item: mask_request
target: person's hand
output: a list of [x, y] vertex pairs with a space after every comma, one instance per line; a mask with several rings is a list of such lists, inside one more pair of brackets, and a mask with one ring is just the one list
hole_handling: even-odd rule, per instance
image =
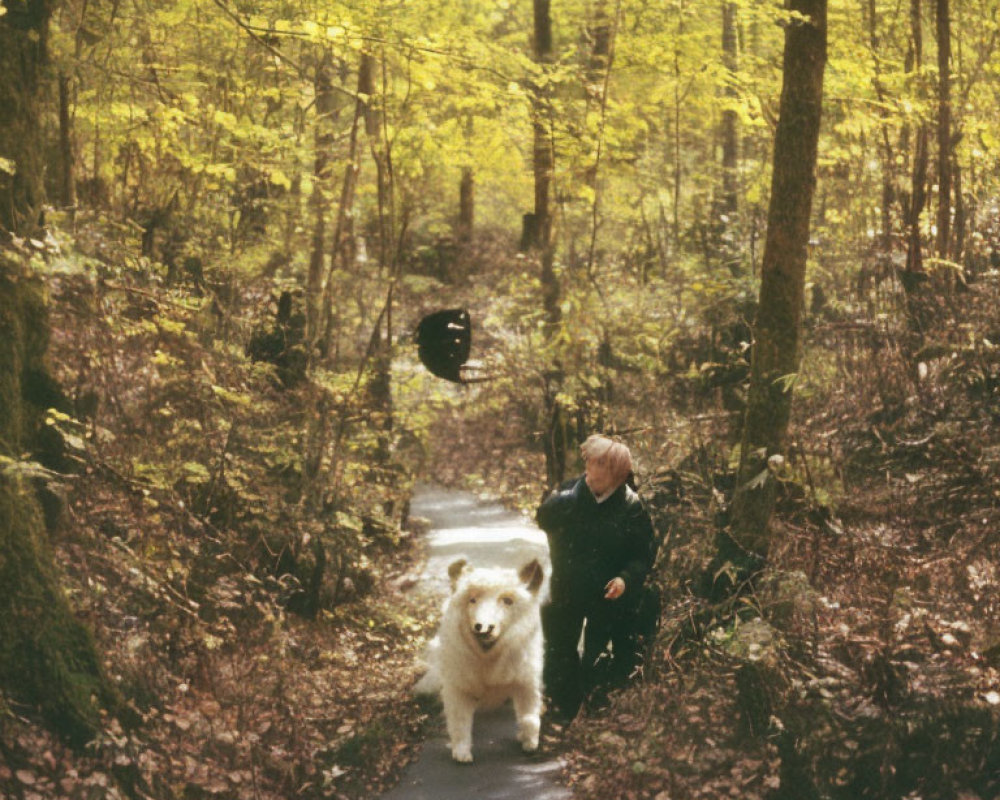
[[619, 577], [615, 577], [606, 584], [604, 597], [605, 599], [614, 600], [620, 598], [625, 591], [626, 586], [624, 580]]

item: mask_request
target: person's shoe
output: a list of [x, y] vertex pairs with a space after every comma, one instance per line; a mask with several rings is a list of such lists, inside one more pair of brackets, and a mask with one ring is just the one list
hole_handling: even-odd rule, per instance
[[543, 724], [547, 723], [552, 726], [563, 728], [569, 725], [575, 717], [577, 713], [572, 713], [564, 709], [555, 708], [546, 711], [542, 716], [542, 720]]
[[588, 696], [585, 702], [585, 707], [588, 714], [603, 711], [610, 707], [609, 691], [611, 687], [602, 686], [594, 689]]
[[567, 730], [571, 723], [573, 718], [566, 714], [561, 713], [557, 714], [551, 712], [547, 712], [542, 716], [540, 732], [540, 749], [551, 753], [554, 748], [558, 748], [563, 741]]

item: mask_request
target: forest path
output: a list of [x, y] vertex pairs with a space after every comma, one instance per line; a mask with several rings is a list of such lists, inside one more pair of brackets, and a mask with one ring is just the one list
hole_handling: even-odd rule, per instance
[[[532, 756], [524, 755], [515, 739], [515, 721], [510, 703], [495, 711], [476, 713], [473, 743], [475, 761], [472, 765], [455, 763], [451, 757], [441, 718], [418, 758], [405, 769], [398, 785], [383, 796], [383, 800], [569, 800], [572, 793], [556, 781], [562, 763], [543, 753]], [[417, 488], [410, 513], [430, 520], [428, 560], [420, 580], [428, 589], [443, 598], [448, 590], [447, 565], [456, 558], [463, 555], [473, 564], [517, 567], [534, 557], [540, 558], [548, 573], [548, 551], [544, 534], [523, 517], [496, 504], [482, 502], [470, 493], [423, 486]]]

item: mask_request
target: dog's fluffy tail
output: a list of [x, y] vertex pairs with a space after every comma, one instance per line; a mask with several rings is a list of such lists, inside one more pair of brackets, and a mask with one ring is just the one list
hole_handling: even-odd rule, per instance
[[438, 664], [438, 658], [440, 647], [439, 641], [436, 636], [428, 645], [423, 660], [426, 671], [422, 677], [416, 683], [413, 690], [416, 695], [435, 695], [439, 693], [443, 685]]
[[436, 669], [430, 669], [416, 683], [413, 690], [416, 695], [435, 695], [439, 693], [443, 685], [440, 675]]

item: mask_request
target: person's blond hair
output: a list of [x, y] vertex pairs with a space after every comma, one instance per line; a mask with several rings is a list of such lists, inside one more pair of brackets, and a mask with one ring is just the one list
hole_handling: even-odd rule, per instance
[[588, 437], [585, 442], [581, 445], [580, 452], [585, 461], [593, 460], [606, 466], [616, 486], [620, 485], [625, 482], [632, 470], [632, 460], [629, 448], [624, 444], [599, 434], [595, 434]]

